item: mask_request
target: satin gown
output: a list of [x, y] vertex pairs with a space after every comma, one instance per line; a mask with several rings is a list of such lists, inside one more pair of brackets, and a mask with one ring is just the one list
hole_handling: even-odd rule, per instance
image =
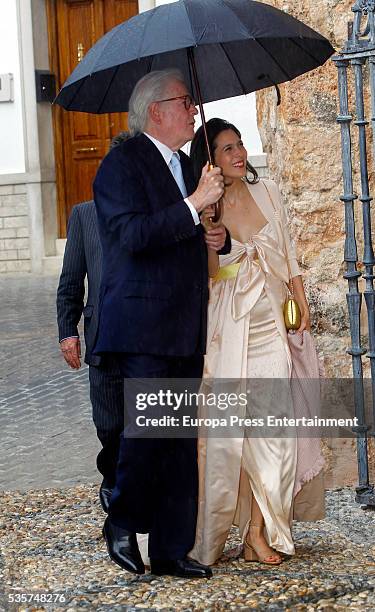
[[[208, 324], [208, 340], [202, 390], [205, 386], [205, 379], [225, 378], [248, 379], [247, 384], [254, 385], [251, 408], [259, 415], [269, 410], [269, 399], [272, 394], [272, 380], [267, 382], [267, 406], [261, 407], [264, 395], [256, 392], [257, 381], [266, 378], [275, 380], [275, 402], [291, 406], [290, 388], [288, 382], [291, 372], [291, 360], [282, 311], [286, 295], [286, 281], [300, 273], [293, 248], [289, 239], [285, 215], [279, 200], [277, 186], [270, 181], [248, 186], [251, 194], [267, 221], [266, 225], [245, 244], [233, 239], [231, 254], [220, 256], [220, 273], [213, 281], [210, 292]], [[241, 436], [234, 438], [199, 438], [199, 505], [196, 538], [191, 557], [205, 564], [213, 564], [221, 556], [232, 523], [238, 525], [243, 540], [246, 536], [251, 516], [251, 503], [253, 494], [265, 519], [265, 537], [270, 546], [283, 553], [294, 554], [294, 546], [290, 528], [297, 455], [296, 439], [292, 437], [266, 438]], [[233, 264], [241, 264], [233, 277]], [[281, 379], [287, 380], [287, 384], [276, 384]], [[229, 270], [229, 278], [225, 278], [225, 270]], [[285, 396], [280, 399], [280, 388]]]

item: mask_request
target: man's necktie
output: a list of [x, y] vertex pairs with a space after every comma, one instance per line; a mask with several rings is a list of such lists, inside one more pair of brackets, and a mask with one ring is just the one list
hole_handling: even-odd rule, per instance
[[173, 175], [182, 194], [184, 198], [187, 197], [187, 193], [185, 183], [183, 177], [181, 165], [178, 153], [174, 152], [169, 165]]

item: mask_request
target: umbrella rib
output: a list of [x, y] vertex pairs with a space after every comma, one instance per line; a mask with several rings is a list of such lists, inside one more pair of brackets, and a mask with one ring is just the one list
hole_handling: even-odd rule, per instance
[[309, 56], [317, 65], [317, 67], [321, 65], [320, 61], [316, 59], [316, 57], [309, 52], [309, 51], [305, 49], [300, 45], [298, 43], [294, 38], [289, 38], [289, 40], [291, 40], [295, 46]]
[[99, 72], [94, 68], [100, 59], [103, 54], [104, 51], [111, 42], [112, 44], [112, 40], [115, 35], [117, 35], [118, 30], [119, 30], [121, 25], [124, 25], [122, 24], [118, 24], [120, 25], [114, 27], [113, 30], [108, 33], [108, 38], [102, 50], [100, 55], [96, 61], [94, 63], [90, 71], [91, 74], [95, 72]]
[[227, 9], [230, 10], [237, 20], [246, 31], [249, 36], [249, 37], [254, 38], [249, 31], [248, 27], [246, 25], [236, 13], [233, 7], [225, 0], [220, 0], [223, 5], [226, 6]]
[[189, 15], [186, 4], [185, 5], [185, 0], [182, 0], [182, 4], [184, 7], [188, 23], [190, 27], [192, 38], [193, 39], [195, 40], [195, 44], [197, 45], [197, 41], [192, 27]]
[[[78, 83], [79, 83], [79, 85], [71, 98], [69, 102], [69, 106], [71, 106], [75, 99], [77, 95], [80, 91], [82, 87], [85, 82], [85, 76], [78, 81], [72, 84], [74, 85]], [[64, 89], [60, 90], [63, 91], [63, 90]], [[78, 110], [77, 112], [79, 112]]]
[[293, 77], [290, 76], [273, 55], [257, 38], [254, 38], [254, 40], [272, 60], [277, 66], [280, 70], [287, 78], [287, 80], [292, 80]]
[[97, 108], [97, 113], [100, 114], [102, 106], [109, 90], [116, 75], [120, 67], [121, 66], [117, 65], [114, 70], [111, 78], [109, 83], [101, 100]]
[[[145, 13], [143, 14], [150, 13], [147, 17], [147, 21], [143, 29], [143, 32], [146, 32], [147, 28], [151, 28], [150, 23], [153, 18], [157, 16], [158, 9], [163, 9], [166, 13], [167, 9], [169, 11], [167, 15], [168, 23], [167, 30], [165, 33], [166, 36], [168, 34], [168, 30], [170, 18], [170, 14], [172, 10], [175, 10], [174, 3], [173, 1], [170, 6], [165, 4], [166, 5], [160, 5], [149, 11], [145, 11]], [[185, 5], [184, 0], [182, 0], [182, 4], [184, 8], [186, 15], [187, 21], [189, 25], [191, 33], [191, 37], [194, 41], [195, 39], [194, 33], [190, 21], [189, 15]], [[141, 57], [138, 51], [138, 59]], [[140, 50], [142, 45], [141, 44], [139, 50]], [[143, 43], [143, 38], [142, 41]]]
[[[122, 26], [126, 23], [127, 24], [130, 20], [134, 18], [135, 17], [133, 17], [128, 20], [126, 20], [123, 22], [114, 27], [112, 31], [108, 32], [108, 38], [101, 52], [101, 54], [99, 58], [94, 62], [94, 64], [91, 69], [91, 73], [96, 72], [97, 72], [95, 68], [97, 63], [103, 54], [109, 44], [112, 43], [113, 38], [115, 37], [120, 29], [120, 26]], [[139, 58], [139, 52], [143, 41], [143, 37], [138, 48], [138, 60]], [[147, 18], [147, 22], [151, 19], [153, 15], [148, 15]], [[119, 67], [122, 64], [118, 64]], [[148, 12], [146, 10], [145, 14]]]
[[219, 43], [220, 48], [221, 48], [225, 55], [237, 78], [238, 81], [243, 91], [243, 95], [246, 95], [246, 90], [240, 77], [228, 53], [225, 48], [223, 43]]
[[[255, 41], [271, 58], [272, 60], [278, 67], [281, 71], [287, 78], [288, 80], [292, 79], [280, 64], [275, 58], [256, 37], [252, 36], [251, 35], [247, 27], [236, 13], [232, 6], [225, 0], [220, 0], [232, 13], [241, 25], [241, 26], [245, 28], [248, 33], [249, 37]], [[242, 88], [244, 89], [241, 81], [238, 76], [237, 71], [234, 69], [239, 82]], [[222, 46], [221, 42], [219, 46]], [[230, 61], [233, 68], [234, 67]]]
[[[187, 60], [188, 66], [189, 75], [190, 83], [190, 89], [191, 95], [195, 95], [193, 93], [193, 79], [191, 65], [189, 59]], [[193, 49], [192, 48], [192, 53], [194, 53]]]
[[141, 51], [145, 33], [146, 32], [150, 22], [157, 12], [156, 8], [160, 8], [159, 7], [155, 7], [154, 9], [148, 11], [144, 11], [143, 15], [144, 14], [146, 18], [146, 21], [143, 27], [143, 35], [138, 48], [138, 59], [142, 58], [141, 57], [140, 53]]

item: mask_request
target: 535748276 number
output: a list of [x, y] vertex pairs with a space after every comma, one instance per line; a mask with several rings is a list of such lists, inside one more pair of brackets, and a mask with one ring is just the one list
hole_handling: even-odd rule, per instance
[[8, 603], [64, 603], [66, 600], [65, 595], [62, 593], [35, 592], [33, 593], [23, 593], [18, 592], [14, 593], [8, 593]]

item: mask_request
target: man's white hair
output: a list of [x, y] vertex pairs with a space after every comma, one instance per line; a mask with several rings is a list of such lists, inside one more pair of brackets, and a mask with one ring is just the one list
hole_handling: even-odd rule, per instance
[[182, 72], [177, 69], [167, 69], [163, 70], [155, 71], [149, 73], [140, 79], [135, 86], [129, 101], [128, 128], [131, 135], [144, 131], [147, 122], [149, 105], [153, 102], [163, 99], [165, 96], [170, 82], [176, 80], [184, 83], [184, 78]]

